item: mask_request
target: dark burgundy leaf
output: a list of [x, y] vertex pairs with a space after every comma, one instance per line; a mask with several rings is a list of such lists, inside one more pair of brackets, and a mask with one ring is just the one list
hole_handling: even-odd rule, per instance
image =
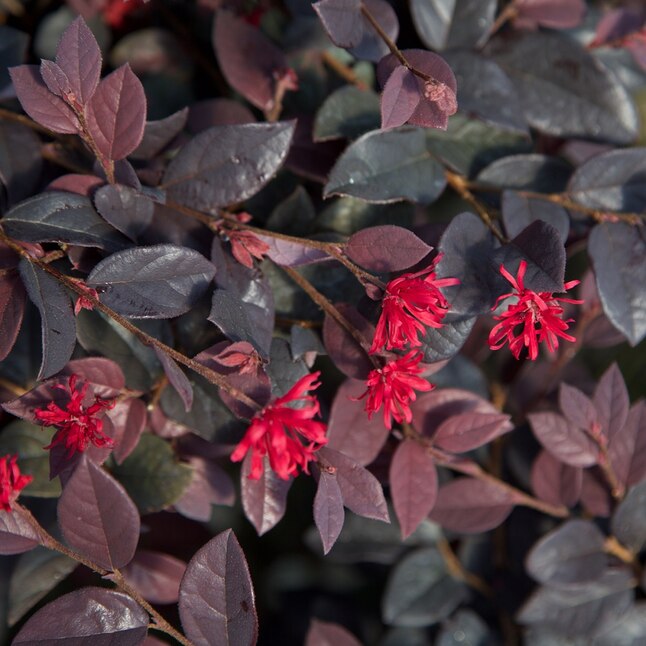
[[404, 440], [398, 447], [393, 456], [390, 466], [389, 476], [390, 490], [394, 508], [400, 525], [403, 541], [407, 538], [428, 515], [434, 506], [438, 490], [438, 477], [434, 462], [424, 445], [414, 440]]
[[196, 134], [205, 130], [213, 126], [234, 125], [249, 123], [253, 123], [257, 121], [252, 111], [240, 102], [226, 98], [217, 98], [199, 101], [191, 105], [189, 109], [188, 126], [189, 131]]
[[85, 587], [55, 599], [31, 616], [14, 639], [13, 643], [22, 646], [34, 646], [38, 644], [53, 643], [81, 644], [91, 642], [101, 646], [139, 646], [145, 638], [149, 622], [149, 615], [137, 602], [125, 593], [97, 587]]
[[646, 301], [643, 297], [643, 286], [646, 282], [646, 241], [642, 227], [637, 227], [622, 223], [603, 223], [594, 227], [589, 237], [588, 250], [593, 266], [601, 301], [605, 313], [616, 328], [622, 332], [633, 346], [638, 344], [646, 335]]
[[364, 229], [351, 236], [344, 247], [345, 254], [352, 260], [366, 269], [379, 273], [394, 272], [406, 269], [418, 263], [429, 254], [432, 248], [412, 232], [405, 228], [391, 225], [369, 227]]
[[163, 367], [166, 375], [170, 383], [175, 389], [181, 398], [187, 412], [191, 409], [193, 401], [193, 390], [190, 382], [186, 375], [178, 365], [169, 355], [155, 347], [155, 352]]
[[613, 514], [611, 524], [613, 534], [622, 544], [626, 546], [636, 554], [640, 552], [646, 542], [646, 482], [642, 482], [630, 490], [626, 496], [621, 502]]
[[170, 318], [182, 314], [191, 308], [207, 288], [216, 273], [213, 265], [200, 254], [192, 249], [171, 244], [165, 244], [146, 247], [139, 247], [115, 253], [97, 264], [86, 280], [88, 286], [98, 288], [101, 293], [101, 301], [126, 316], [133, 318]]
[[87, 109], [87, 127], [100, 153], [108, 160], [119, 160], [124, 158], [135, 150], [141, 141], [143, 136], [146, 118], [146, 98], [142, 84], [126, 63], [100, 81]]
[[562, 412], [566, 419], [572, 424], [580, 429], [592, 432], [595, 424], [598, 424], [598, 417], [596, 409], [592, 401], [582, 392], [578, 389], [561, 382], [559, 390], [559, 405]]
[[283, 480], [274, 473], [269, 464], [268, 458], [264, 457], [264, 468], [261, 477], [257, 480], [253, 480], [248, 477], [250, 470], [250, 453], [248, 453], [243, 462], [241, 472], [241, 495], [243, 507], [246, 516], [253, 525], [260, 536], [274, 527], [282, 518], [285, 512], [287, 495], [293, 480]]
[[486, 413], [468, 412], [453, 416], [441, 423], [433, 435], [433, 443], [442, 449], [456, 453], [466, 452], [484, 445], [499, 436], [512, 430], [513, 426], [508, 415], [499, 413]]
[[638, 127], [637, 113], [632, 99], [617, 77], [597, 60], [579, 42], [555, 32], [541, 31], [493, 41], [488, 52], [514, 82], [528, 123], [543, 133], [565, 138], [570, 137], [590, 138], [620, 144], [629, 144], [635, 139]]
[[381, 125], [382, 129], [392, 128], [404, 125], [413, 114], [421, 99], [416, 77], [407, 67], [399, 65], [389, 77], [383, 89], [381, 100]]
[[506, 489], [491, 482], [469, 477], [459, 477], [440, 487], [435, 507], [430, 514], [430, 518], [446, 529], [457, 532], [466, 533], [478, 533], [490, 530], [501, 524], [511, 512], [516, 502], [511, 493]]
[[264, 254], [277, 264], [291, 267], [295, 267], [322, 261], [331, 260], [330, 256], [323, 251], [295, 241], [286, 240], [266, 235], [256, 234], [256, 237], [266, 244], [270, 248]]
[[607, 482], [604, 476], [599, 468], [595, 467], [592, 469], [587, 469], [583, 471], [582, 478], [582, 484], [580, 500], [586, 512], [591, 515], [603, 518], [610, 516], [613, 504]]
[[108, 184], [97, 189], [94, 195], [94, 203], [99, 214], [110, 224], [132, 240], [136, 240], [141, 233], [151, 224], [154, 212], [154, 203], [151, 198], [132, 188], [121, 184], [112, 185]]
[[0, 509], [0, 554], [5, 555], [19, 554], [31, 550], [41, 543], [39, 536], [33, 526], [20, 511], [15, 509], [9, 513]]
[[584, 636], [601, 624], [605, 618], [620, 615], [633, 603], [633, 590], [634, 584], [631, 573], [624, 569], [608, 569], [595, 581], [569, 585], [561, 588], [548, 586], [540, 587], [522, 608], [518, 617], [519, 623], [532, 625], [537, 624], [547, 628], [553, 628], [568, 635]]
[[480, 172], [477, 176], [477, 182], [503, 188], [522, 190], [544, 193], [554, 193], [564, 191], [572, 171], [571, 166], [560, 158], [535, 153], [528, 154], [509, 155], [496, 160]]
[[235, 491], [230, 476], [214, 462], [197, 456], [192, 456], [187, 460], [192, 468], [192, 481], [180, 499], [175, 502], [174, 506], [177, 511], [187, 518], [203, 522], [208, 522], [212, 516], [212, 504], [232, 506], [235, 500]]
[[600, 577], [607, 566], [608, 558], [604, 550], [605, 536], [592, 522], [574, 518], [543, 537], [530, 551], [526, 560], [527, 572], [540, 583], [557, 586], [590, 582]]
[[287, 72], [288, 66], [285, 56], [261, 31], [250, 24], [236, 17], [228, 11], [220, 10], [216, 14], [212, 35], [212, 40], [218, 62], [224, 76], [230, 85], [256, 107], [262, 110], [270, 110], [273, 106], [277, 83], [281, 75]]
[[68, 104], [71, 102], [66, 100], [66, 96], [71, 98], [74, 94], [71, 84], [64, 71], [55, 62], [48, 60], [41, 60], [40, 71], [42, 79], [50, 91], [57, 96], [62, 97]]
[[210, 646], [216, 642], [234, 646], [252, 646], [256, 643], [258, 627], [253, 588], [244, 554], [232, 530], [226, 530], [218, 535], [197, 551], [189, 563], [180, 585], [179, 600], [179, 613], [186, 636], [197, 646]]
[[361, 315], [352, 305], [344, 303], [336, 303], [335, 307], [365, 340], [362, 346], [358, 340], [344, 327], [328, 314], [326, 314], [323, 325], [323, 341], [326, 350], [338, 369], [348, 376], [354, 379], [365, 379], [375, 366], [370, 359], [367, 351], [374, 333], [374, 326]]
[[368, 465], [376, 458], [384, 444], [390, 432], [384, 425], [382, 416], [378, 414], [369, 419], [366, 413], [364, 402], [357, 399], [366, 391], [365, 382], [349, 379], [342, 383], [337, 392], [330, 411], [327, 434], [328, 440], [327, 447], [335, 450], [354, 460], [362, 466]]
[[567, 241], [569, 233], [569, 217], [567, 211], [560, 205], [542, 200], [525, 197], [514, 191], [504, 191], [502, 199], [502, 217], [508, 236], [517, 236], [533, 222], [539, 220], [548, 223], [556, 229], [563, 244]]
[[8, 273], [0, 277], [0, 361], [6, 358], [14, 345], [22, 324], [23, 317], [26, 299], [26, 293], [22, 283], [18, 275]]
[[574, 426], [561, 416], [555, 413], [548, 412], [530, 413], [528, 417], [535, 436], [543, 446], [562, 462], [575, 467], [586, 467], [597, 463], [599, 452], [594, 440], [583, 431]]
[[127, 583], [133, 587], [144, 599], [154, 604], [169, 604], [178, 602], [180, 583], [186, 569], [186, 563], [170, 555], [155, 551], [141, 550], [136, 553], [134, 557], [127, 566], [123, 568], [122, 573]]
[[578, 26], [582, 20], [586, 10], [585, 0], [560, 0], [556, 2], [552, 0], [519, 0], [515, 5], [517, 13], [514, 19], [515, 25], [535, 29], [538, 25], [553, 29], [569, 29]]
[[390, 523], [388, 511], [382, 488], [378, 480], [366, 469], [345, 455], [327, 447], [323, 447], [318, 453], [324, 464], [336, 469], [336, 477], [343, 499], [343, 504], [357, 515]]
[[567, 507], [573, 507], [578, 501], [582, 486], [582, 470], [563, 463], [546, 450], [542, 450], [534, 462], [531, 473], [532, 489], [538, 497], [553, 505], [563, 505]]
[[342, 494], [335, 473], [322, 470], [320, 476], [314, 501], [313, 515], [315, 523], [321, 537], [324, 555], [330, 551], [337, 539], [342, 529], [345, 515]]
[[[376, 63], [384, 56], [388, 54], [390, 50], [382, 38], [369, 23], [366, 18], [362, 18], [363, 34], [359, 43], [348, 50], [356, 59], [364, 59]], [[396, 43], [399, 33], [399, 24], [396, 12], [387, 0], [363, 0], [363, 3], [376, 21], [391, 40]]]
[[88, 557], [101, 567], [110, 570], [124, 566], [132, 560], [139, 538], [140, 521], [137, 509], [121, 484], [84, 455], [79, 461], [73, 474], [68, 481], [58, 502], [58, 518], [61, 529], [66, 540], [72, 547]]
[[361, 646], [360, 642], [348, 631], [340, 625], [315, 619], [312, 619], [305, 640], [305, 646]]
[[117, 464], [121, 464], [135, 448], [147, 422], [147, 413], [146, 404], [140, 399], [131, 398], [118, 401], [112, 409], [107, 411], [106, 415], [111, 419], [115, 430], [113, 437], [114, 443], [113, 455]]
[[468, 48], [480, 43], [487, 34], [493, 22], [495, 15], [497, 3], [493, 0], [455, 0], [449, 3], [442, 0], [411, 0], [411, 11], [416, 30], [424, 44], [431, 49], [438, 50], [463, 47]]
[[320, 0], [312, 4], [331, 39], [337, 46], [347, 48], [354, 47], [360, 43], [364, 34], [364, 25], [361, 13], [361, 0]]
[[91, 197], [96, 188], [104, 184], [104, 180], [94, 175], [85, 175], [70, 173], [57, 178], [48, 184], [45, 190], [73, 193], [87, 197]]
[[64, 31], [56, 51], [56, 63], [65, 76], [76, 99], [82, 106], [86, 105], [93, 95], [99, 83], [102, 63], [100, 48], [93, 34], [88, 27], [82, 17], [78, 16]]
[[613, 363], [602, 376], [594, 392], [593, 402], [597, 418], [606, 437], [611, 439], [622, 430], [626, 422], [630, 405], [628, 393], [623, 377], [616, 363]]
[[64, 376], [68, 377], [75, 374], [91, 383], [93, 393], [103, 398], [111, 398], [116, 397], [125, 386], [125, 379], [124, 374], [119, 364], [109, 359], [102, 357], [86, 357], [81, 359], [76, 359], [69, 362], [61, 372], [59, 376]]
[[324, 197], [335, 195], [343, 195], [360, 198], [372, 203], [387, 203], [406, 199], [414, 202], [431, 203], [437, 199], [444, 189], [446, 182], [443, 168], [427, 149], [423, 131], [418, 129], [404, 129], [406, 130], [367, 133], [351, 144], [340, 157], [331, 171], [328, 182], [324, 189]]
[[128, 245], [128, 240], [115, 230], [98, 215], [88, 197], [74, 193], [54, 191], [47, 191], [23, 201], [8, 211], [2, 219], [3, 227], [8, 235], [29, 242], [60, 242], [85, 247], [96, 247], [111, 252], [123, 249]]
[[72, 110], [62, 99], [51, 93], [41, 78], [39, 66], [35, 65], [22, 65], [9, 69], [14, 88], [24, 110], [34, 120], [54, 132], [65, 134], [75, 134], [79, 132], [80, 126], [78, 119]]
[[150, 160], [158, 154], [176, 138], [182, 131], [186, 125], [189, 113], [189, 108], [184, 108], [162, 119], [154, 121], [147, 121], [145, 125], [143, 137], [136, 149], [131, 153], [131, 157], [137, 159]]
[[42, 362], [37, 379], [45, 379], [59, 372], [70, 359], [76, 343], [76, 325], [70, 299], [62, 285], [43, 270], [30, 263], [25, 259], [21, 259], [19, 267], [21, 276], [29, 297], [39, 310], [41, 318]]
[[394, 569], [387, 584], [382, 601], [382, 615], [385, 623], [398, 626], [413, 627], [427, 627], [449, 616], [458, 605], [469, 595], [464, 583], [453, 578], [447, 570], [444, 559], [434, 546], [415, 551], [404, 558]]
[[458, 353], [466, 341], [476, 321], [476, 317], [466, 318], [459, 316], [451, 316], [450, 314], [443, 319], [443, 324], [441, 328], [428, 328], [422, 340], [422, 345], [420, 349], [424, 354], [423, 362], [428, 363], [433, 363], [452, 358]]
[[169, 165], [165, 173], [162, 187], [166, 190], [169, 199], [190, 207], [210, 212], [217, 208], [245, 200], [259, 191], [274, 175], [282, 165], [288, 152], [296, 123], [291, 121], [273, 123], [215, 126], [199, 134], [183, 147]]
[[593, 45], [598, 46], [613, 40], [620, 39], [633, 32], [638, 31], [644, 21], [644, 16], [643, 12], [630, 7], [612, 9], [605, 12], [596, 27], [596, 31]]

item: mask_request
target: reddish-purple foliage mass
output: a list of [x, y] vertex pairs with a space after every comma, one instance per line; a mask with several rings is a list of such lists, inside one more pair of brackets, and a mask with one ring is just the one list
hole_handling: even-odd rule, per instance
[[606, 4], [592, 0], [317, 0], [71, 0], [0, 2], [0, 555], [0, 639], [19, 645], [54, 643], [234, 645], [592, 644], [646, 644], [644, 553], [646, 544], [646, 390], [643, 377], [646, 324], [646, 129], [646, 11], [640, 2]]

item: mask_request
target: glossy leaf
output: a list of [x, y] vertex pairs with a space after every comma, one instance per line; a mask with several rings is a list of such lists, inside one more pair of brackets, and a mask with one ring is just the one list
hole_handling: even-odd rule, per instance
[[435, 506], [429, 517], [446, 529], [457, 532], [466, 533], [478, 533], [490, 530], [501, 524], [511, 512], [516, 502], [511, 494], [505, 489], [491, 482], [469, 477], [459, 477], [440, 487]]
[[452, 416], [439, 425], [433, 436], [433, 443], [440, 448], [450, 452], [459, 453], [470, 451], [491, 441], [497, 437], [512, 430], [513, 426], [508, 415], [502, 414], [480, 413], [469, 412]]
[[624, 223], [603, 223], [594, 227], [589, 237], [588, 250], [593, 265], [601, 302], [605, 313], [616, 328], [620, 330], [634, 347], [646, 336], [646, 302], [643, 298], [642, 286], [646, 280], [646, 264], [644, 260], [646, 253], [646, 240], [640, 227], [634, 227]]
[[64, 488], [58, 504], [58, 517], [60, 526], [66, 540], [72, 547], [88, 557], [99, 566], [109, 570], [122, 567], [130, 562], [135, 552], [139, 537], [140, 520], [138, 510], [128, 496], [124, 488], [96, 464], [84, 456], [78, 463], [74, 472]]
[[131, 154], [131, 158], [148, 160], [153, 158], [160, 153], [180, 134], [185, 127], [188, 119], [189, 112], [189, 108], [183, 108], [165, 118], [153, 121], [147, 121], [145, 125], [143, 137], [136, 149]]
[[126, 581], [130, 585], [149, 602], [155, 604], [169, 604], [178, 602], [180, 583], [186, 569], [186, 563], [170, 555], [159, 552], [146, 550], [139, 550], [128, 565], [122, 569], [122, 573]]
[[352, 85], [348, 85], [337, 90], [328, 96], [316, 113], [313, 134], [315, 141], [324, 141], [341, 138], [354, 139], [367, 132], [378, 129], [380, 122], [380, 102], [377, 94], [367, 89], [363, 90]]
[[282, 165], [289, 149], [295, 126], [294, 121], [273, 123], [215, 126], [199, 134], [183, 147], [166, 169], [162, 187], [166, 190], [169, 199], [189, 207], [208, 211], [242, 201], [255, 194], [269, 181]]
[[[362, 23], [363, 31], [361, 39], [357, 45], [351, 47], [349, 51], [355, 58], [369, 61], [376, 63], [390, 51], [384, 40], [380, 37], [366, 18], [362, 16]], [[399, 33], [399, 22], [394, 9], [387, 0], [363, 0], [363, 3], [378, 24], [392, 41], [396, 43]]]
[[49, 191], [30, 198], [20, 203], [7, 212], [3, 218], [3, 226], [8, 235], [29, 242], [58, 242], [87, 247], [96, 247], [110, 252], [120, 250], [127, 246], [128, 242], [123, 236], [101, 218], [94, 209], [90, 200], [84, 196], [67, 192]]
[[142, 84], [126, 63], [100, 81], [87, 109], [87, 127], [99, 151], [106, 160], [119, 160], [124, 158], [135, 150], [141, 141], [143, 136], [146, 118], [146, 98]]
[[6, 274], [0, 278], [0, 361], [6, 358], [13, 347], [15, 343], [22, 324], [23, 317], [26, 300], [26, 293], [20, 278], [16, 275]]
[[613, 363], [602, 376], [595, 389], [592, 400], [598, 420], [605, 435], [611, 438], [623, 429], [627, 419], [630, 406], [629, 397], [625, 382], [617, 364]]
[[434, 462], [424, 445], [412, 440], [405, 440], [399, 445], [394, 454], [390, 465], [389, 476], [390, 489], [394, 508], [401, 528], [402, 538], [404, 541], [429, 514], [435, 503], [438, 490], [438, 477]]
[[186, 375], [175, 361], [167, 354], [155, 347], [155, 352], [163, 367], [166, 375], [170, 383], [175, 389], [180, 396], [187, 412], [191, 409], [193, 401], [193, 392], [191, 384]]
[[133, 599], [124, 593], [97, 587], [85, 587], [59, 597], [42, 608], [29, 618], [13, 641], [15, 645], [27, 646], [54, 641], [80, 644], [84, 641], [92, 640], [106, 646], [139, 646], [146, 636], [149, 620], [148, 613]]
[[553, 505], [564, 505], [568, 507], [574, 506], [579, 498], [582, 486], [582, 469], [565, 464], [555, 457], [548, 450], [542, 450], [532, 465], [531, 477], [532, 489], [538, 497]]
[[314, 501], [313, 515], [315, 523], [321, 537], [324, 555], [330, 551], [337, 539], [342, 529], [345, 515], [342, 494], [335, 473], [322, 470], [320, 476]]
[[423, 130], [415, 129], [404, 129], [399, 131], [387, 132], [370, 132], [351, 144], [341, 156], [330, 173], [329, 180], [324, 190], [324, 196], [341, 195], [358, 197], [370, 202], [379, 203], [393, 202], [404, 199], [422, 203], [431, 203], [440, 195], [445, 186], [444, 172], [441, 166], [426, 149]]
[[251, 646], [256, 643], [258, 627], [252, 583], [244, 554], [232, 530], [226, 530], [212, 539], [196, 553], [190, 561], [180, 585], [179, 600], [179, 613], [186, 636], [197, 646], [209, 646], [215, 642], [229, 644], [233, 646]]
[[543, 193], [555, 193], [564, 191], [572, 171], [570, 165], [562, 159], [546, 155], [533, 153], [535, 154], [509, 155], [496, 160], [479, 173], [477, 177], [478, 182], [508, 189], [525, 190]]
[[575, 467], [586, 467], [597, 463], [598, 456], [598, 450], [594, 441], [583, 431], [574, 426], [561, 416], [555, 413], [546, 412], [528, 414], [528, 418], [535, 436], [543, 446], [562, 462]]
[[315, 619], [312, 619], [305, 639], [305, 646], [361, 646], [360, 642], [347, 630], [340, 625]]
[[33, 526], [23, 515], [16, 511], [8, 512], [0, 510], [0, 554], [5, 555], [21, 554], [34, 548], [41, 543], [38, 535]]
[[115, 228], [132, 240], [136, 240], [139, 235], [150, 225], [154, 212], [154, 203], [150, 198], [131, 187], [119, 184], [112, 185], [108, 184], [97, 189], [94, 195], [94, 202], [97, 210], [104, 219]]
[[547, 223], [556, 229], [563, 244], [567, 241], [569, 233], [569, 219], [567, 211], [561, 206], [550, 202], [525, 197], [515, 191], [504, 191], [502, 198], [502, 217], [508, 236], [513, 237], [518, 235], [537, 219]]
[[170, 244], [130, 249], [116, 253], [98, 263], [87, 278], [86, 285], [100, 289], [102, 302], [124, 315], [133, 318], [170, 318], [188, 311], [204, 292], [215, 274], [215, 267], [200, 254], [188, 248]]
[[53, 375], [60, 371], [70, 359], [76, 343], [76, 325], [70, 299], [61, 284], [44, 271], [22, 258], [19, 266], [20, 274], [30, 299], [38, 308], [41, 318], [42, 361], [37, 379], [44, 379]]
[[646, 542], [646, 483], [642, 482], [630, 490], [614, 512], [611, 524], [613, 534], [620, 542], [635, 553], [639, 553]]
[[454, 357], [462, 347], [466, 341], [476, 321], [476, 317], [465, 318], [461, 316], [454, 316], [448, 315], [443, 320], [443, 324], [441, 328], [428, 328], [425, 334], [421, 339], [422, 343], [421, 350], [424, 354], [424, 363], [433, 363]]

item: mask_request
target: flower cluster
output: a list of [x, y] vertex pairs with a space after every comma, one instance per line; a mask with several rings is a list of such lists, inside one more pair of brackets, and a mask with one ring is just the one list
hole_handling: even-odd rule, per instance
[[12, 456], [6, 455], [0, 459], [0, 510], [8, 512], [12, 511], [11, 505], [17, 498], [21, 490], [25, 488], [33, 479], [32, 476], [21, 474], [17, 462], [17, 455]]
[[[68, 386], [70, 398], [64, 410], [52, 401], [43, 409], [36, 409], [33, 413], [39, 422], [46, 426], [52, 426], [58, 428], [51, 443], [44, 448], [49, 449], [57, 445], [63, 445], [68, 449], [67, 457], [71, 458], [76, 452], [84, 452], [90, 444], [100, 447], [113, 447], [113, 440], [103, 433], [103, 421], [96, 416], [103, 410], [112, 408], [115, 404], [114, 400], [105, 400], [95, 396], [94, 402], [87, 406], [83, 404], [90, 384], [86, 381], [77, 388], [78, 376], [73, 374], [69, 379]], [[67, 390], [64, 385], [58, 383], [57, 388]]]
[[[298, 474], [299, 470], [309, 474], [308, 465], [314, 458], [315, 452], [327, 443], [325, 424], [312, 419], [320, 413], [320, 406], [316, 397], [307, 393], [321, 386], [317, 380], [321, 372], [316, 372], [300, 378], [287, 393], [266, 406], [255, 415], [241, 442], [237, 446], [230, 457], [233, 462], [241, 461], [250, 450], [252, 454], [249, 479], [259, 479], [263, 471], [263, 457], [267, 454], [272, 469], [279, 477], [285, 480]], [[298, 403], [302, 406], [296, 409], [287, 405], [291, 403]]]
[[[524, 287], [524, 278], [528, 264], [524, 259], [520, 264], [515, 278], [501, 265], [500, 272], [513, 287], [514, 291], [504, 294], [498, 298], [493, 308], [495, 310], [501, 301], [511, 297], [517, 297], [516, 302], [508, 306], [507, 311], [493, 318], [499, 322], [491, 331], [489, 337], [489, 345], [492, 350], [497, 350], [507, 344], [515, 358], [518, 359], [523, 348], [528, 348], [529, 358], [534, 361], [538, 355], [538, 347], [541, 342], [545, 341], [550, 352], [554, 352], [558, 347], [558, 337], [574, 343], [575, 338], [565, 332], [573, 319], [563, 320], [564, 309], [558, 303], [580, 304], [584, 301], [558, 297], [548, 292], [535, 292]], [[565, 292], [581, 282], [576, 280], [568, 282], [563, 286]]]

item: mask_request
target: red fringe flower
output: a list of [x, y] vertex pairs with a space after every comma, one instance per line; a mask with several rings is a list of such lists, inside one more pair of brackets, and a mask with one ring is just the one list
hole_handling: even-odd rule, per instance
[[12, 456], [6, 455], [0, 459], [0, 509], [7, 512], [12, 512], [11, 504], [16, 500], [21, 490], [33, 480], [33, 476], [21, 474], [17, 463], [17, 455]]

